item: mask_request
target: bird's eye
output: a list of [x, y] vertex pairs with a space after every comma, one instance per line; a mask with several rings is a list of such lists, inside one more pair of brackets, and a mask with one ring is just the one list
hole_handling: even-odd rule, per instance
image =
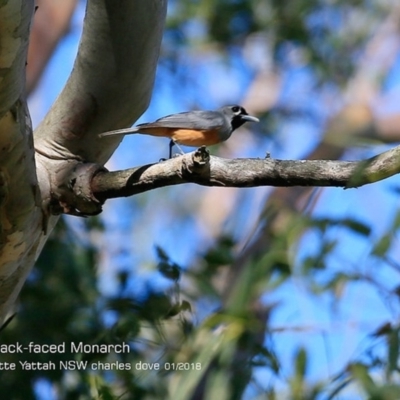
[[233, 106], [232, 109], [233, 112], [236, 113], [240, 111], [240, 107], [236, 106]]

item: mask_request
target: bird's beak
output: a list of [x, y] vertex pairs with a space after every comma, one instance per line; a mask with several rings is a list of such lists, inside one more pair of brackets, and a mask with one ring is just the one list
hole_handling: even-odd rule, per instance
[[260, 122], [259, 119], [253, 116], [247, 115], [241, 115], [241, 119], [246, 121], [253, 122]]

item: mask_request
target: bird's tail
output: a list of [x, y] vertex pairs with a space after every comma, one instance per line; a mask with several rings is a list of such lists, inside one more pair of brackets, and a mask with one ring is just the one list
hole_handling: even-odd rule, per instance
[[98, 135], [100, 137], [111, 136], [116, 135], [120, 135], [133, 134], [138, 132], [138, 130], [136, 127], [132, 127], [130, 128], [122, 129], [104, 132]]

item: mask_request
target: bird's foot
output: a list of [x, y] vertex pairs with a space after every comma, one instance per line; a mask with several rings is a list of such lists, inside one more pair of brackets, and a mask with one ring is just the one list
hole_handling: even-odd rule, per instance
[[200, 165], [204, 165], [208, 163], [209, 163], [210, 158], [210, 154], [206, 146], [204, 145], [203, 145], [195, 151], [193, 161], [194, 159], [194, 162], [199, 164]]

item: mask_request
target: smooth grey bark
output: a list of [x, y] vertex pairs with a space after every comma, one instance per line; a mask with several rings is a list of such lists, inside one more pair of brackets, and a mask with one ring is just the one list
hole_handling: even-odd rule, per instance
[[4, 319], [11, 308], [27, 276], [58, 219], [57, 213], [67, 212], [62, 193], [69, 190], [71, 174], [79, 165], [89, 162], [101, 165], [105, 163], [119, 144], [120, 138], [99, 141], [97, 134], [102, 131], [130, 126], [143, 112], [150, 102], [166, 13], [167, 1], [163, 0], [88, 0], [83, 33], [73, 71], [64, 89], [43, 121], [34, 133], [36, 160], [35, 164], [31, 125], [24, 95], [25, 79], [25, 66], [30, 24], [34, 10], [34, 0], [0, 0], [0, 270], [0, 321]]
[[26, 106], [26, 101], [24, 93], [25, 81], [25, 68], [27, 53], [29, 33], [34, 7], [34, 0], [0, 1], [0, 322], [12, 305], [33, 263], [41, 234], [42, 215], [40, 207], [40, 192], [36, 177], [31, 121]]

